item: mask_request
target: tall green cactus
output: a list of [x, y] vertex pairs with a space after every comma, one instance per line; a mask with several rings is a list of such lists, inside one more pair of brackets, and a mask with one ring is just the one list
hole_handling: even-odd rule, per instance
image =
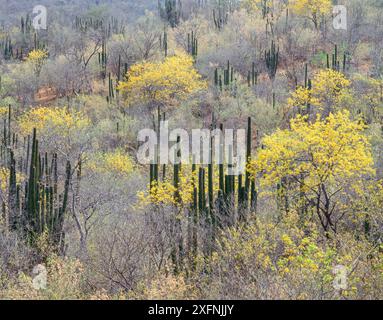
[[279, 48], [276, 48], [275, 42], [273, 40], [271, 43], [271, 47], [269, 50], [265, 51], [265, 60], [266, 66], [270, 79], [273, 80], [275, 78], [279, 62]]
[[257, 85], [258, 79], [258, 72], [256, 70], [255, 62], [253, 62], [251, 71], [248, 71], [248, 75], [247, 80], [249, 88], [250, 87]]
[[163, 36], [160, 37], [160, 46], [164, 53], [164, 56], [167, 57], [168, 55], [168, 34], [165, 28], [163, 35]]
[[110, 103], [115, 97], [115, 90], [112, 77], [110, 72], [109, 71], [108, 78], [108, 91], [107, 102]]
[[167, 22], [168, 22], [171, 27], [174, 28], [180, 23], [182, 10], [182, 5], [181, 0], [158, 0], [158, 8], [160, 17]]
[[106, 41], [105, 39], [102, 41], [101, 52], [98, 52], [98, 60], [101, 72], [100, 70], [100, 72], [102, 79], [104, 79], [106, 78], [107, 62], [108, 64], [107, 49]]
[[213, 10], [213, 21], [215, 26], [217, 30], [222, 30], [227, 23], [228, 22], [229, 14], [231, 10], [230, 3], [226, 3], [229, 1], [223, 0], [218, 0], [216, 3], [215, 7]]
[[218, 68], [215, 69], [214, 77], [214, 81], [215, 85], [221, 92], [225, 90], [226, 91], [230, 91], [235, 97], [237, 87], [236, 86], [236, 78], [234, 68], [230, 63], [228, 59], [226, 67], [222, 69]]
[[193, 30], [190, 34], [189, 32], [187, 36], [188, 37], [187, 44], [187, 51], [189, 55], [193, 56], [194, 59], [196, 59], [198, 54], [198, 40]]
[[348, 59], [347, 54], [345, 51], [342, 58], [342, 69], [341, 67], [341, 63], [339, 58], [339, 54], [338, 45], [335, 45], [334, 47], [334, 51], [332, 54], [331, 67], [330, 64], [330, 56], [331, 55], [327, 54], [327, 68], [330, 69], [330, 68], [339, 72], [342, 70], [342, 71], [344, 74], [347, 70]]
[[28, 34], [29, 34], [32, 29], [32, 21], [29, 14], [28, 13], [24, 19], [23, 15], [21, 18], [20, 25], [20, 30], [23, 35]]
[[10, 60], [13, 56], [13, 45], [10, 36], [7, 35], [4, 39], [1, 40], [0, 45], [1, 50], [4, 58], [6, 60]]

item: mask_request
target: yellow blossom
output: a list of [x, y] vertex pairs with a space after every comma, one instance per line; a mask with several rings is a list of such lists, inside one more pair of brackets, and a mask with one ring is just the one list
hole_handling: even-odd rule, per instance
[[321, 70], [317, 73], [316, 73], [312, 82], [312, 89], [302, 87], [298, 87], [290, 96], [288, 100], [288, 108], [290, 109], [294, 107], [303, 108], [309, 106], [317, 107], [321, 110], [326, 109], [331, 111], [341, 106], [341, 104], [350, 94], [349, 88], [351, 84], [350, 80], [346, 79], [342, 73], [329, 69]]
[[316, 28], [318, 28], [319, 24], [319, 20], [322, 15], [326, 15], [331, 13], [332, 7], [332, 0], [289, 0], [289, 6], [292, 12], [302, 16], [309, 17], [313, 21]]
[[28, 62], [33, 64], [35, 71], [36, 75], [39, 76], [41, 71], [42, 67], [47, 59], [48, 57], [48, 53], [47, 51], [38, 49], [39, 50], [33, 50], [30, 52], [29, 53], [27, 59]]
[[113, 173], [121, 175], [129, 175], [133, 172], [135, 167], [133, 162], [131, 158], [127, 153], [120, 149], [114, 151], [96, 155], [95, 158], [90, 161], [86, 166], [93, 171], [104, 173]]
[[57, 107], [39, 107], [30, 110], [25, 113], [19, 118], [18, 123], [20, 130], [23, 135], [28, 135], [35, 127], [39, 132], [43, 131], [47, 131], [51, 130], [59, 134], [64, 137], [68, 136], [72, 130], [80, 129], [86, 127], [90, 124], [89, 120], [82, 112], [72, 111], [65, 107], [61, 108]]
[[193, 93], [206, 88], [207, 86], [206, 82], [201, 79], [201, 76], [193, 66], [193, 58], [183, 53], [178, 54], [167, 58], [162, 62], [149, 62], [145, 61], [141, 63], [131, 66], [126, 76], [127, 80], [119, 84], [119, 90], [126, 95], [129, 105], [147, 103], [154, 103], [158, 105], [171, 104], [176, 101], [185, 99], [189, 95]]

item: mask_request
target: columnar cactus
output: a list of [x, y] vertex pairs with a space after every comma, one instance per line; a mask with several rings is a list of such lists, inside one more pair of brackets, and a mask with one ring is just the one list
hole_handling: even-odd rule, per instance
[[193, 30], [190, 34], [189, 32], [187, 36], [188, 38], [187, 51], [189, 55], [193, 56], [194, 59], [196, 59], [198, 54], [198, 40]]
[[253, 62], [251, 71], [248, 71], [248, 75], [247, 79], [248, 85], [249, 87], [256, 86], [258, 81], [258, 72], [256, 70], [255, 62]]
[[213, 10], [213, 21], [216, 28], [216, 29], [220, 30], [224, 28], [224, 27], [227, 23], [228, 22], [229, 14], [233, 9], [231, 5], [231, 3], [227, 3], [227, 1], [223, 0], [218, 0], [214, 9]]
[[218, 68], [215, 69], [214, 77], [214, 81], [215, 85], [221, 92], [225, 90], [229, 90], [234, 96], [236, 93], [236, 80], [237, 80], [235, 76], [234, 67], [232, 66], [231, 65], [229, 60], [228, 59], [226, 68], [222, 69]]
[[[249, 172], [235, 176], [232, 172], [233, 163], [232, 165], [233, 150], [229, 148], [229, 163], [224, 164], [222, 160], [219, 164], [213, 164], [213, 138], [211, 138], [210, 145], [210, 163], [206, 166], [197, 166], [194, 162], [191, 167], [192, 181], [192, 200], [189, 207], [185, 207], [181, 197], [181, 189], [182, 185], [180, 175], [182, 164], [173, 164], [173, 170], [168, 170], [168, 172], [173, 172], [174, 202], [177, 206], [178, 214], [174, 224], [178, 231], [176, 239], [172, 249], [171, 258], [175, 265], [175, 270], [180, 271], [182, 258], [181, 254], [184, 249], [182, 240], [178, 234], [182, 234], [182, 227], [181, 223], [178, 219], [182, 216], [184, 208], [188, 212], [189, 256], [191, 255], [195, 257], [198, 251], [199, 240], [198, 233], [201, 227], [205, 228], [206, 239], [207, 243], [202, 244], [204, 254], [210, 254], [214, 247], [215, 237], [219, 228], [233, 225], [237, 223], [246, 221], [250, 212], [256, 212], [257, 202], [257, 194], [255, 182], [251, 177]], [[150, 180], [151, 192], [155, 192], [154, 186], [160, 183], [158, 161], [154, 161], [150, 166]], [[247, 144], [246, 156], [248, 164], [251, 161], [252, 149], [252, 120], [248, 117]], [[219, 151], [221, 160], [224, 159], [224, 142], [220, 140]], [[215, 189], [214, 172], [218, 168], [218, 190]], [[223, 125], [221, 124], [219, 129], [223, 130]], [[178, 150], [178, 158], [180, 158], [180, 151]], [[215, 128], [213, 123], [211, 130]], [[158, 120], [161, 121], [160, 115]]]
[[273, 80], [275, 78], [279, 62], [279, 48], [276, 48], [275, 43], [273, 40], [271, 43], [271, 48], [267, 51], [265, 51], [265, 59], [266, 65], [270, 79]]
[[[42, 233], [47, 233], [51, 242], [56, 248], [59, 253], [62, 248], [64, 237], [64, 232], [63, 228], [68, 199], [71, 176], [71, 166], [68, 160], [66, 167], [66, 171], [64, 180], [59, 182], [57, 154], [53, 154], [50, 160], [47, 153], [41, 154], [39, 151], [39, 144], [36, 129], [33, 130], [32, 141], [31, 145], [24, 140], [24, 144], [19, 148], [17, 135], [11, 133], [11, 108], [7, 118], [4, 122], [3, 131], [3, 137], [1, 141], [1, 153], [0, 162], [1, 166], [7, 168], [9, 173], [9, 180], [7, 184], [7, 188], [8, 198], [7, 203], [3, 202], [1, 206], [6, 220], [6, 224], [10, 230], [17, 232], [33, 247], [37, 239]], [[22, 156], [16, 157], [16, 154], [26, 154], [26, 160], [24, 163]], [[25, 179], [19, 180], [18, 177], [24, 170]], [[59, 185], [63, 185], [63, 191], [59, 192]]]
[[107, 53], [106, 40], [104, 39], [102, 43], [101, 50], [102, 51], [98, 53], [98, 61], [100, 66], [101, 72], [101, 76], [104, 80], [106, 77], [106, 72], [108, 59], [107, 57]]
[[164, 52], [164, 56], [167, 57], [168, 55], [168, 35], [166, 30], [164, 30], [164, 32], [163, 37], [160, 37], [160, 44], [161, 48]]
[[182, 6], [181, 1], [179, 0], [159, 0], [158, 3], [158, 8], [160, 16], [163, 20], [167, 21], [172, 28], [176, 27], [179, 23], [181, 18]]

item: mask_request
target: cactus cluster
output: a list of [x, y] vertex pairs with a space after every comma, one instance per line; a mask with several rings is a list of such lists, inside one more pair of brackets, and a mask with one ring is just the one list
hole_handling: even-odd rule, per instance
[[60, 177], [58, 170], [58, 158], [56, 153], [49, 157], [47, 153], [40, 153], [36, 130], [35, 128], [31, 137], [24, 138], [23, 144], [19, 140], [18, 135], [11, 131], [11, 106], [9, 112], [3, 123], [3, 134], [0, 147], [0, 165], [9, 172], [8, 186], [6, 191], [8, 195], [2, 199], [1, 208], [2, 219], [8, 230], [18, 232], [27, 241], [29, 245], [34, 246], [39, 236], [46, 233], [51, 243], [59, 253], [63, 249], [64, 235], [64, 222], [71, 178], [71, 164], [67, 161], [65, 177]]
[[46, 43], [40, 39], [39, 38], [37, 32], [35, 32], [33, 36], [34, 50], [45, 50], [46, 48]]
[[213, 18], [214, 25], [218, 30], [222, 30], [227, 23], [228, 23], [230, 14], [234, 12], [235, 10], [239, 8], [240, 0], [213, 0], [215, 1], [211, 1], [213, 6], [212, 14]]
[[32, 29], [32, 21], [28, 13], [25, 18], [22, 15], [20, 22], [20, 31], [21, 31], [23, 35], [29, 34]]
[[[192, 200], [187, 211], [188, 230], [189, 234], [188, 252], [190, 256], [195, 257], [200, 247], [204, 254], [210, 254], [214, 248], [214, 239], [219, 229], [235, 225], [236, 223], [246, 221], [250, 213], [255, 213], [257, 208], [257, 192], [255, 182], [247, 171], [245, 174], [233, 175], [232, 165], [233, 150], [229, 149], [228, 160], [228, 164], [223, 164], [223, 160], [218, 164], [213, 163], [213, 138], [211, 138], [210, 149], [210, 163], [205, 166], [193, 164], [191, 168], [192, 184]], [[162, 179], [160, 174], [160, 166], [157, 162], [150, 165], [150, 184], [151, 188], [159, 183], [163, 179], [165, 179], [166, 174], [173, 173], [174, 199], [175, 203], [180, 203], [180, 175], [182, 164], [174, 164], [172, 169], [164, 165], [163, 167]], [[182, 211], [175, 217], [174, 226], [178, 229], [178, 243], [174, 243], [172, 258], [176, 272], [182, 269], [183, 256], [185, 252], [183, 239], [179, 235], [182, 231]], [[247, 140], [247, 149], [246, 153], [247, 161], [251, 161], [252, 153], [252, 120], [248, 117]], [[221, 159], [225, 159], [224, 142], [220, 140], [219, 151], [219, 155]], [[198, 236], [199, 230], [203, 230], [204, 234], [208, 236], [203, 239], [207, 242], [202, 244]], [[215, 169], [218, 173], [218, 180], [219, 190], [214, 189]], [[210, 130], [217, 130], [213, 115], [213, 120]], [[179, 148], [177, 151], [178, 158], [181, 157]], [[218, 128], [223, 131], [222, 123]], [[161, 115], [158, 120], [161, 121]]]
[[32, 21], [29, 15], [26, 15], [26, 17], [21, 17], [20, 24], [21, 41], [15, 40], [17, 41], [12, 40], [11, 36], [5, 33], [5, 36], [0, 39], [0, 53], [5, 60], [15, 59], [22, 60], [29, 51], [34, 50], [43, 50], [47, 47], [47, 43], [43, 39], [39, 38], [37, 32], [33, 32]]
[[100, 68], [100, 75], [105, 84], [106, 77], [108, 74], [108, 94], [106, 97], [107, 102], [110, 103], [114, 98], [118, 98], [118, 85], [122, 79], [126, 76], [128, 69], [128, 63], [123, 63], [120, 53], [118, 56], [117, 67], [113, 72], [112, 76], [112, 72], [108, 72], [108, 58], [106, 45], [106, 41], [103, 41], [101, 52], [98, 53], [98, 60]]
[[228, 21], [229, 13], [226, 7], [227, 6], [222, 5], [221, 2], [220, 0], [216, 9], [213, 9], [213, 19], [216, 29], [221, 30], [226, 25]]
[[260, 3], [262, 11], [262, 16], [264, 20], [271, 11], [270, 4], [269, 0], [261, 0], [261, 3]]
[[9, 36], [6, 36], [5, 38], [0, 41], [0, 48], [2, 52], [4, 59], [7, 60], [11, 59], [13, 56], [13, 47], [11, 39]]
[[181, 18], [182, 10], [182, 5], [181, 0], [159, 0], [158, 3], [158, 8], [160, 17], [165, 21], [173, 28], [177, 27], [180, 22]]
[[258, 82], [258, 71], [256, 69], [255, 61], [254, 63], [253, 61], [251, 70], [248, 71], [247, 80], [249, 88], [250, 87], [254, 87]]
[[222, 92], [222, 91], [227, 90], [235, 91], [236, 87], [236, 80], [237, 80], [235, 76], [234, 67], [231, 65], [229, 60], [228, 59], [226, 67], [224, 69], [216, 68], [214, 74], [214, 83], [217, 88]]
[[343, 73], [345, 73], [347, 69], [347, 62], [348, 64], [347, 54], [345, 53], [343, 54], [342, 61], [342, 67], [341, 69], [341, 64], [339, 58], [338, 46], [336, 45], [335, 44], [334, 51], [331, 56], [331, 66], [330, 63], [330, 56], [331, 55], [327, 54], [327, 68], [330, 69], [330, 68], [339, 72], [342, 70]]
[[191, 33], [188, 33], [187, 38], [187, 51], [189, 55], [193, 56], [194, 59], [196, 59], [198, 55], [198, 40], [193, 30]]
[[209, 0], [194, 0], [193, 7], [196, 9], [201, 9], [206, 8], [207, 5]]
[[110, 17], [107, 21], [103, 18], [83, 17], [78, 17], [76, 16], [74, 24], [74, 28], [78, 31], [82, 32], [86, 32], [90, 30], [101, 30], [106, 38], [110, 38], [114, 34], [121, 34], [125, 32], [125, 25], [115, 17]]
[[268, 74], [271, 80], [274, 80], [277, 72], [279, 61], [279, 48], [276, 48], [275, 42], [273, 41], [272, 40], [270, 49], [265, 51], [265, 61]]

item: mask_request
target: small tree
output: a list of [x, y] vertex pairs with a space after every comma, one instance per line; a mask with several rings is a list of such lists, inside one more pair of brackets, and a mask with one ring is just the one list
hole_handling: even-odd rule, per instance
[[290, 7], [294, 13], [304, 16], [308, 18], [313, 22], [316, 29], [318, 29], [319, 25], [319, 20], [322, 15], [326, 15], [330, 13], [332, 8], [332, 0], [292, 0], [290, 3]]
[[327, 115], [331, 112], [338, 111], [345, 105], [345, 102], [351, 99], [351, 82], [341, 73], [337, 71], [329, 69], [321, 70], [316, 73], [309, 87], [299, 87], [293, 92], [288, 100], [288, 109], [297, 108], [301, 110], [311, 106], [317, 109], [324, 114]]
[[301, 197], [316, 213], [325, 232], [332, 230], [336, 232], [338, 224], [347, 212], [347, 205], [354, 196], [361, 195], [363, 176], [375, 174], [372, 155], [367, 137], [362, 134], [366, 126], [360, 121], [351, 121], [349, 111], [341, 111], [335, 114], [330, 114], [325, 120], [318, 116], [315, 122], [311, 123], [307, 121], [307, 117], [299, 116], [291, 121], [291, 128], [286, 130], [278, 130], [273, 134], [264, 138], [263, 143], [264, 147], [250, 165], [249, 168], [253, 175], [260, 174], [261, 178], [261, 184], [265, 186], [274, 186], [283, 182], [286, 196], [287, 191], [295, 197]]
[[44, 50], [34, 50], [30, 52], [27, 58], [27, 61], [31, 63], [33, 65], [36, 76], [39, 77], [40, 74], [43, 66], [45, 63], [48, 57], [48, 52]]
[[122, 94], [125, 94], [127, 102], [129, 106], [146, 104], [150, 111], [159, 107], [167, 105], [174, 105], [188, 97], [189, 95], [206, 88], [207, 84], [194, 67], [194, 62], [192, 57], [182, 53], [167, 58], [162, 62], [144, 62], [131, 66], [126, 76], [127, 80], [120, 83], [118, 88]]

